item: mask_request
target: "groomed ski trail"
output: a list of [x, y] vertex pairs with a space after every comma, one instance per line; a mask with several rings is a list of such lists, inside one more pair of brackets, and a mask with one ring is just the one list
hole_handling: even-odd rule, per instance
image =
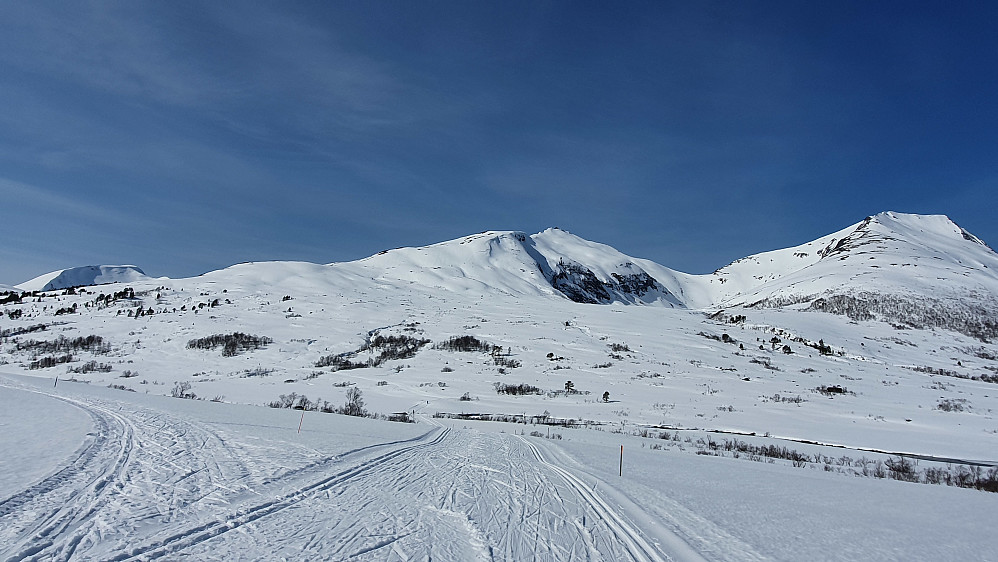
[[[510, 434], [435, 426], [415, 438], [373, 445], [322, 458], [289, 455], [275, 462], [275, 450], [264, 444], [247, 447], [208, 423], [195, 422], [150, 406], [83, 395], [59, 395], [35, 388], [20, 388], [72, 404], [90, 414], [96, 430], [66, 466], [0, 503], [0, 559], [13, 560], [292, 559], [361, 560], [524, 560], [661, 561], [677, 553], [660, 551], [635, 524], [568, 470], [547, 460], [530, 439]], [[14, 387], [11, 381], [0, 379], [0, 385]], [[679, 559], [698, 559], [685, 553]]]

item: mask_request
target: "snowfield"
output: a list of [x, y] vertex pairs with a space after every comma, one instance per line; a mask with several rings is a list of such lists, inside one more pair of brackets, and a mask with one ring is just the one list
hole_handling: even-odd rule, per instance
[[[301, 412], [158, 397], [66, 382], [53, 389], [37, 380], [7, 374], [0, 379], [4, 396], [12, 397], [4, 433], [35, 436], [19, 445], [22, 457], [37, 457], [30, 465], [48, 474], [28, 486], [5, 480], [0, 493], [0, 543], [4, 559], [198, 559], [525, 560], [748, 560], [813, 558], [834, 560], [995, 559], [998, 545], [989, 529], [994, 497], [972, 490], [851, 477], [778, 465], [650, 450], [637, 437], [596, 431], [564, 430], [559, 441], [519, 434], [532, 428], [514, 424], [466, 424], [422, 418], [418, 424], [402, 424], [308, 412], [298, 434]], [[84, 426], [75, 451], [53, 455], [36, 419], [40, 404], [63, 414], [55, 418]], [[619, 445], [624, 444], [624, 477], [617, 476]], [[4, 472], [18, 470], [10, 461], [4, 439]]]
[[[998, 560], [998, 539], [989, 531], [998, 489], [998, 348], [995, 344], [998, 257], [983, 242], [945, 218], [884, 213], [809, 244], [745, 258], [706, 276], [690, 276], [554, 229], [537, 234], [488, 232], [430, 246], [387, 251], [358, 262], [323, 265], [295, 262], [245, 263], [190, 279], [150, 279], [129, 265], [120, 283], [0, 295], [0, 560], [292, 559], [365, 560], [896, 560]], [[40, 276], [35, 284], [93, 277], [106, 269], [96, 266]], [[355, 396], [371, 417], [340, 415]]]

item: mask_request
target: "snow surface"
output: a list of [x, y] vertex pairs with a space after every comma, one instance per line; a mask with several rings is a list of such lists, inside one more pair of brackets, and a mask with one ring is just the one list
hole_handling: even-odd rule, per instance
[[[416, 424], [401, 424], [323, 414], [174, 399], [72, 383], [53, 388], [34, 378], [0, 376], [0, 394], [17, 396], [8, 411], [21, 422], [9, 430], [35, 437], [22, 443], [0, 442], [4, 456], [19, 446], [23, 455], [47, 456], [47, 438], [30, 419], [36, 402], [61, 402], [91, 416], [100, 431], [79, 437], [80, 448], [62, 470], [27, 487], [4, 485], [0, 507], [0, 553], [10, 559], [194, 559], [524, 560], [758, 560], [769, 559], [988, 560], [998, 556], [998, 543], [989, 529], [994, 498], [975, 491], [851, 477], [783, 466], [647, 449], [648, 440], [604, 431], [564, 430], [559, 441], [519, 434], [535, 428], [514, 424], [480, 424], [423, 418]], [[624, 445], [623, 478], [617, 475], [620, 445]]]
[[[0, 559], [246, 558], [513, 560], [800, 559], [997, 559], [998, 541], [988, 529], [995, 496], [974, 490], [864, 477], [863, 470], [903, 454], [924, 469], [998, 466], [998, 385], [998, 345], [954, 331], [919, 329], [789, 307], [733, 307], [714, 315], [718, 299], [737, 302], [875, 287], [921, 298], [949, 295], [963, 303], [994, 299], [994, 252], [945, 218], [886, 213], [804, 246], [747, 258], [708, 276], [689, 276], [553, 229], [539, 234], [489, 232], [422, 248], [403, 248], [342, 265], [278, 262], [242, 264], [189, 279], [139, 279], [126, 285], [41, 293], [4, 306], [0, 318], [0, 458]], [[578, 263], [603, 283], [625, 273], [647, 272], [665, 289], [651, 297], [595, 306], [572, 302], [550, 284], [559, 263]], [[360, 389], [370, 412], [415, 414], [419, 423], [405, 424], [307, 411], [299, 434], [300, 411], [260, 407], [290, 393], [339, 405], [350, 388]], [[348, 371], [316, 366], [321, 358], [341, 356], [358, 363], [377, 357], [376, 336], [430, 339], [414, 355]], [[196, 338], [236, 332], [269, 337], [273, 343], [233, 354], [187, 347]], [[730, 452], [714, 446], [732, 438], [754, 446], [787, 447], [807, 456], [803, 466]], [[475, 413], [578, 421], [578, 429], [432, 417]], [[436, 348], [453, 336], [472, 336], [502, 349], [497, 355]], [[542, 394], [516, 396], [496, 393], [495, 384], [538, 386]], [[167, 397], [182, 382], [204, 401]], [[71, 349], [73, 338], [102, 337], [100, 347]], [[72, 361], [51, 367], [31, 363], [68, 354]], [[620, 445], [624, 445], [624, 477], [616, 476]]]
[[3, 437], [3, 453], [0, 457], [0, 499], [5, 499], [22, 489], [59, 471], [71, 459], [80, 456], [80, 445], [94, 438], [94, 426], [86, 411], [66, 402], [38, 393], [6, 388], [0, 394], [0, 433]]

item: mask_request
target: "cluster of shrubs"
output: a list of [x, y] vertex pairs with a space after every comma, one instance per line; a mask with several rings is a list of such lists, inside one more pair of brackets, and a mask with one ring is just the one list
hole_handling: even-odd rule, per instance
[[20, 304], [25, 296], [28, 296], [25, 294], [19, 294], [15, 292], [7, 292], [3, 293], [0, 293], [0, 305], [13, 304]]
[[75, 314], [78, 308], [76, 302], [70, 307], [66, 307], [57, 309], [55, 313], [56, 316], [67, 314]]
[[940, 368], [936, 368], [925, 366], [916, 366], [914, 367], [904, 367], [914, 371], [919, 372], [955, 378], [998, 384], [998, 374], [994, 375], [985, 374], [975, 375], [970, 375], [951, 370]]
[[494, 353], [496, 349], [501, 350], [501, 347], [482, 341], [471, 335], [453, 336], [446, 341], [434, 345], [433, 348], [443, 350], [455, 352], [471, 352]]
[[346, 399], [344, 405], [336, 406], [321, 398], [311, 401], [306, 395], [294, 393], [280, 395], [278, 400], [267, 403], [268, 408], [289, 409], [330, 413], [408, 423], [415, 423], [412, 418], [407, 412], [395, 413], [387, 415], [371, 413], [366, 409], [361, 390], [355, 388], [349, 388], [346, 393]]
[[112, 389], [131, 392], [136, 392], [135, 389], [129, 388], [124, 385], [116, 384], [110, 384], [106, 387]]
[[171, 391], [171, 397], [186, 399], [197, 399], [197, 395], [193, 392], [191, 383], [186, 381], [176, 382], [174, 387]]
[[194, 339], [190, 340], [187, 344], [187, 349], [205, 349], [210, 350], [219, 347], [223, 347], [222, 356], [227, 357], [234, 356], [243, 351], [260, 349], [274, 342], [271, 338], [264, 336], [258, 336], [238, 332], [231, 334], [218, 334], [202, 338]]
[[[803, 467], [812, 460], [810, 456], [788, 448], [784, 446], [770, 445], [755, 445], [736, 439], [725, 439], [722, 443], [708, 439], [706, 444], [709, 451], [723, 451], [735, 453], [739, 455], [746, 455], [750, 457], [764, 457], [772, 459], [788, 460], [796, 467]], [[669, 439], [667, 431], [661, 438]], [[700, 450], [697, 454], [711, 454]]]
[[430, 343], [430, 340], [423, 338], [417, 338], [405, 335], [394, 335], [386, 336], [376, 335], [365, 343], [358, 351], [360, 352], [371, 351], [378, 351], [378, 356], [374, 359], [379, 364], [389, 360], [394, 360], [409, 359], [415, 356], [421, 348]]
[[30, 370], [34, 370], [53, 367], [62, 364], [71, 362], [75, 359], [72, 354], [63, 354], [65, 355], [53, 356], [46, 356], [31, 362], [28, 367]]
[[[376, 335], [355, 351], [337, 354], [333, 354], [321, 357], [315, 364], [316, 368], [332, 367], [334, 371], [343, 370], [377, 367], [390, 360], [408, 359], [414, 357], [421, 348], [430, 343], [429, 339], [415, 338], [407, 335], [385, 336]], [[360, 352], [378, 352], [374, 357], [360, 361], [352, 361], [351, 358], [356, 357]]]
[[520, 395], [543, 394], [544, 392], [540, 388], [526, 384], [508, 384], [496, 382], [493, 386], [498, 394]]
[[363, 368], [373, 367], [373, 360], [353, 362], [346, 358], [354, 353], [352, 352], [342, 354], [322, 356], [314, 365], [318, 368], [332, 367], [333, 371], [345, 370]]
[[78, 374], [84, 374], [94, 372], [101, 372], [106, 373], [112, 371], [112, 366], [108, 364], [100, 363], [94, 360], [91, 360], [78, 367], [69, 368], [68, 372]]
[[499, 346], [480, 340], [473, 336], [466, 335], [450, 337], [447, 341], [433, 345], [437, 349], [455, 352], [479, 352], [489, 354], [494, 364], [500, 368], [500, 372], [504, 372], [502, 368], [519, 368], [522, 364], [521, 362], [508, 356], [511, 350], [503, 355], [503, 347]]
[[85, 351], [97, 354], [105, 354], [111, 351], [110, 345], [104, 342], [101, 336], [91, 335], [72, 339], [61, 336], [54, 340], [31, 340], [16, 343], [16, 351], [25, 351], [38, 354], [49, 353], [66, 353], [76, 351]]
[[855, 392], [850, 391], [845, 387], [838, 385], [829, 385], [831, 386], [822, 385], [812, 390], [813, 391], [829, 397], [840, 395], [847, 395], [845, 394], [855, 395]]
[[[835, 458], [820, 454], [809, 455], [783, 446], [771, 445], [756, 445], [736, 439], [726, 439], [716, 442], [708, 436], [705, 441], [702, 437], [694, 443], [690, 437], [686, 437], [684, 442], [697, 446], [697, 455], [728, 456], [760, 462], [789, 461], [794, 467], [805, 468], [809, 464], [820, 467], [827, 472], [836, 472], [858, 476], [928, 484], [944, 485], [975, 489], [990, 492], [998, 492], [998, 467], [985, 467], [977, 465], [962, 465], [928, 466], [920, 471], [912, 460], [904, 456], [890, 457], [883, 461], [865, 458], [855, 459], [845, 456]], [[664, 439], [679, 444], [681, 440], [679, 431], [658, 433], [644, 429], [635, 434], [642, 437]], [[652, 446], [654, 450], [661, 446]]]
[[520, 361], [507, 357], [502, 356], [495, 353], [492, 357], [493, 362], [496, 366], [500, 367], [500, 372], [504, 372], [502, 368], [518, 368], [522, 365]]
[[728, 334], [724, 333], [720, 336], [702, 331], [701, 331], [696, 334], [702, 337], [724, 343], [734, 344], [739, 343]]
[[961, 399], [943, 399], [937, 404], [936, 409], [947, 412], [963, 412], [968, 408], [966, 399]]
[[[0, 339], [46, 330], [49, 326], [45, 324], [38, 324], [29, 326], [16, 328], [11, 328], [0, 330]], [[17, 309], [17, 312], [20, 313], [20, 309]], [[11, 314], [9, 310], [7, 314]], [[20, 314], [16, 315], [20, 318]]]

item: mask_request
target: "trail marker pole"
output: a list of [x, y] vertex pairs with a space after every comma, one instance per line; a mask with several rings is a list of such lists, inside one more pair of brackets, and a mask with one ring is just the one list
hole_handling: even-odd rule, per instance
[[55, 377], [54, 387], [57, 387], [58, 380], [58, 376]]
[[620, 457], [619, 472], [619, 476], [622, 476], [622, 463], [623, 449], [623, 445], [621, 445], [620, 448]]
[[300, 434], [301, 429], [304, 417], [305, 410], [303, 407], [300, 423], [298, 429], [298, 434]]

